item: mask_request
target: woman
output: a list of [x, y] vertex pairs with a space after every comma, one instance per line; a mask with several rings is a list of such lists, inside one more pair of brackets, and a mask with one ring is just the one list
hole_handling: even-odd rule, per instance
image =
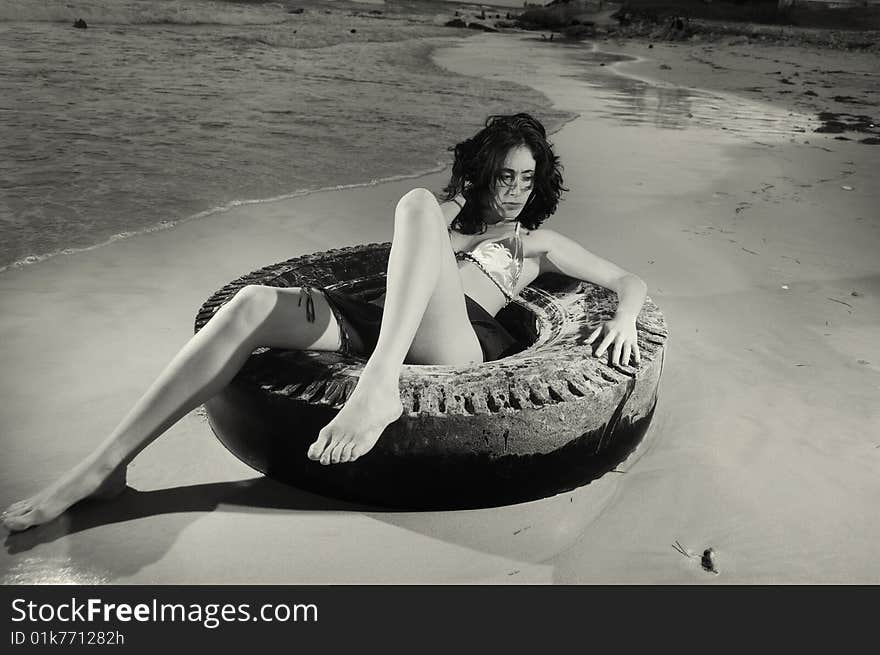
[[304, 288], [244, 287], [179, 352], [113, 432], [84, 461], [42, 492], [9, 507], [2, 521], [13, 532], [47, 522], [83, 498], [110, 497], [124, 490], [126, 464], [175, 422], [219, 391], [232, 379], [254, 349], [261, 346], [289, 349], [338, 350], [371, 353], [351, 397], [308, 449], [307, 457], [325, 465], [352, 462], [368, 453], [387, 426], [402, 414], [397, 380], [403, 363], [458, 365], [478, 363], [503, 357], [516, 343], [493, 316], [542, 272], [558, 272], [612, 289], [620, 298], [616, 315], [593, 332], [587, 342], [599, 341], [594, 354], [601, 357], [609, 347], [612, 364], [639, 363], [635, 320], [647, 294], [644, 282], [558, 233], [539, 227], [556, 209], [563, 188], [561, 170], [542, 125], [528, 114], [489, 117], [484, 130], [456, 146], [452, 177], [441, 203], [426, 189], [414, 189], [401, 198], [395, 210], [393, 241], [388, 261], [386, 295], [377, 302], [363, 302], [335, 292]]

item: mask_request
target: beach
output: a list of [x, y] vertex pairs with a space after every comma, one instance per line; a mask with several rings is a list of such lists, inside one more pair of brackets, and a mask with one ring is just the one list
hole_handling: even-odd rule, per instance
[[[432, 50], [432, 61], [464, 85], [468, 75], [500, 86], [528, 84], [555, 117], [576, 116], [552, 134], [570, 189], [551, 226], [643, 278], [669, 324], [669, 340], [656, 414], [641, 446], [616, 471], [564, 495], [514, 506], [461, 512], [378, 512], [315, 496], [264, 479], [229, 454], [214, 438], [201, 411], [192, 412], [141, 454], [129, 468], [129, 489], [113, 503], [86, 503], [47, 525], [6, 538], [0, 569], [3, 583], [185, 584], [222, 583], [662, 583], [880, 583], [880, 565], [871, 557], [880, 532], [875, 509], [880, 501], [880, 353], [876, 344], [880, 293], [879, 149], [854, 132], [816, 132], [819, 111], [843, 111], [854, 103], [832, 99], [833, 94], [863, 101], [858, 113], [877, 117], [876, 55], [768, 45], [655, 44], [619, 41], [547, 43], [534, 34], [454, 35]], [[231, 207], [204, 217], [2, 272], [0, 326], [3, 461], [0, 505], [34, 493], [68, 469], [109, 431], [192, 332], [193, 317], [203, 300], [230, 280], [265, 265], [314, 251], [390, 239], [392, 210], [399, 196], [414, 186], [442, 189], [448, 170]], [[829, 86], [819, 97], [776, 93], [807, 74]], [[717, 554], [718, 574], [700, 567], [700, 554], [710, 546]]]

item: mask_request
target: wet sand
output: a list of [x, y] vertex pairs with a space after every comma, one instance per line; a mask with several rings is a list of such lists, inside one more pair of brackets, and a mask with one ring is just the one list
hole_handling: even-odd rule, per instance
[[[785, 104], [754, 104], [737, 75], [717, 71], [711, 86], [730, 97], [639, 82], [586, 64], [588, 47], [547, 45], [533, 38], [481, 34], [436, 55], [437, 62], [453, 70], [527, 82], [546, 94], [557, 107], [581, 114], [554, 136], [571, 190], [551, 224], [600, 254], [641, 275], [668, 320], [670, 341], [657, 412], [643, 444], [619, 471], [569, 494], [512, 507], [468, 512], [396, 513], [364, 511], [265, 481], [218, 445], [199, 412], [192, 413], [144, 452], [129, 469], [130, 490], [112, 504], [86, 504], [51, 524], [7, 538], [0, 565], [3, 581], [104, 583], [586, 582], [593, 583], [880, 582], [880, 567], [871, 556], [880, 533], [875, 509], [880, 498], [876, 469], [880, 458], [880, 357], [874, 336], [880, 317], [878, 147], [797, 131], [817, 126]], [[1, 504], [32, 494], [71, 466], [112, 427], [189, 335], [198, 305], [225, 282], [254, 268], [314, 250], [391, 238], [390, 215], [397, 198], [412, 185], [440, 189], [446, 176], [440, 175], [245, 207], [95, 250], [57, 258], [0, 276], [0, 348], [7, 373], [1, 381], [3, 445]], [[674, 72], [693, 64], [683, 46], [651, 49], [652, 62], [604, 66], [644, 78], [663, 62]], [[710, 546], [717, 551], [719, 575], [703, 572], [698, 559], [675, 551], [676, 540], [693, 556]], [[847, 53], [828, 53], [828, 65], [845, 70]]]
[[[659, 42], [607, 39], [599, 43], [600, 49], [625, 53], [641, 60], [617, 67], [619, 72], [664, 86], [700, 88], [723, 94], [731, 94], [757, 102], [785, 108], [792, 112], [825, 117], [813, 126], [826, 129], [833, 139], [859, 141], [866, 139], [880, 140], [880, 78], [877, 53], [857, 50], [834, 50], [813, 45], [764, 44], [742, 37], [729, 37], [709, 42]], [[811, 137], [808, 131], [793, 134], [807, 140]], [[842, 130], [847, 126], [859, 126], [858, 130]]]
[[[612, 501], [573, 548], [554, 560], [556, 580], [575, 582], [877, 582], [880, 569], [870, 556], [880, 529], [871, 509], [880, 499], [880, 485], [873, 474], [880, 459], [879, 356], [874, 336], [880, 315], [877, 255], [880, 236], [877, 177], [880, 148], [798, 131], [817, 124], [791, 107], [752, 102], [733, 95], [743, 80], [715, 72], [714, 83], [725, 95], [669, 88], [669, 81], [636, 87], [608, 82], [601, 95], [609, 95], [619, 115], [613, 117], [570, 83], [556, 90], [559, 80], [530, 81], [562, 107], [582, 114], [556, 137], [572, 190], [554, 225], [581, 238], [588, 247], [645, 277], [670, 326], [670, 340], [657, 414], [636, 463], [630, 464]], [[609, 65], [643, 77], [663, 63], [682, 71], [688, 63], [685, 47], [677, 46], [650, 62]], [[705, 574], [697, 557], [687, 558], [672, 547], [677, 540], [693, 555], [713, 546], [718, 555], [720, 575]], [[845, 70], [848, 53], [828, 53], [826, 65]], [[485, 57], [503, 62], [503, 53], [484, 46]], [[576, 76], [576, 66], [555, 66], [565, 76]], [[626, 110], [645, 119], [624, 125]]]

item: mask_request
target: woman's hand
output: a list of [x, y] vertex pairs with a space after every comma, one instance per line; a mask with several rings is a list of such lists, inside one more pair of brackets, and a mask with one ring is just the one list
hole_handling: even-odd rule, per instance
[[594, 352], [595, 356], [601, 357], [611, 345], [610, 364], [619, 366], [623, 365], [628, 366], [631, 358], [633, 358], [636, 366], [640, 363], [640, 353], [637, 342], [637, 335], [635, 318], [616, 317], [602, 324], [591, 334], [586, 343], [591, 344], [604, 332], [604, 336]]
[[646, 299], [647, 287], [642, 279], [612, 263], [595, 255], [567, 237], [548, 229], [530, 231], [526, 256], [540, 255], [540, 273], [555, 272], [592, 283], [613, 291], [617, 294], [618, 302], [615, 317], [604, 323], [591, 334], [586, 343], [591, 344], [601, 335], [605, 334], [594, 352], [596, 356], [601, 356], [611, 347], [610, 364], [618, 366], [629, 366], [631, 358], [637, 366], [640, 362], [640, 354], [637, 342], [636, 319]]

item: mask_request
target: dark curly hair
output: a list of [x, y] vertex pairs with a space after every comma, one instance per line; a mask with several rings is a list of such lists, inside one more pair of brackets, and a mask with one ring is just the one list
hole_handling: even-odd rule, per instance
[[455, 151], [451, 178], [444, 190], [444, 201], [450, 201], [460, 194], [465, 198], [465, 205], [451, 224], [452, 228], [464, 234], [483, 233], [487, 227], [483, 215], [483, 201], [493, 190], [498, 181], [500, 170], [509, 151], [517, 146], [525, 146], [530, 149], [536, 162], [533, 190], [518, 219], [527, 229], [537, 229], [556, 209], [562, 192], [569, 190], [562, 186], [562, 167], [547, 138], [545, 129], [539, 121], [524, 112], [513, 115], [493, 115], [486, 120], [485, 127], [474, 136], [449, 149]]

